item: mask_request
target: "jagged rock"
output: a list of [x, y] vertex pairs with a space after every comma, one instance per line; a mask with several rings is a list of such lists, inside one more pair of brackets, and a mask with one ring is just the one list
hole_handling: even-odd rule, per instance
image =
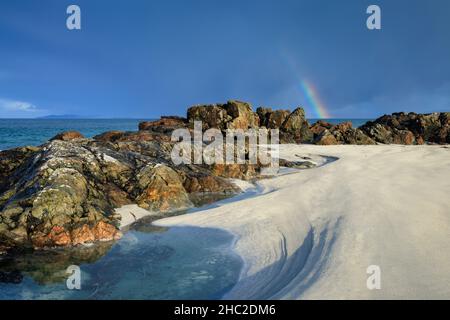
[[289, 116], [290, 112], [289, 110], [278, 110], [272, 111], [272, 109], [270, 108], [264, 108], [260, 107], [257, 109], [257, 113], [259, 117], [260, 121], [260, 125], [265, 127], [269, 129], [279, 129], [285, 121], [288, 116]]
[[400, 112], [389, 115], [385, 115], [373, 121], [371, 121], [360, 127], [369, 137], [381, 143], [422, 144], [426, 142], [441, 143], [450, 143], [449, 135], [450, 127], [448, 121], [450, 112], [425, 114], [407, 113]]
[[328, 129], [324, 129], [320, 134], [318, 134], [314, 142], [315, 144], [320, 145], [335, 145], [339, 144], [339, 143], [335, 137]]
[[281, 127], [288, 117], [291, 111], [287, 110], [275, 110], [274, 112], [270, 114], [268, 120], [267, 124], [267, 128], [272, 129], [276, 129]]
[[333, 125], [323, 120], [319, 120], [311, 126], [310, 129], [313, 133], [315, 138], [319, 135], [323, 133], [324, 130], [330, 130], [333, 126]]
[[259, 118], [252, 110], [251, 105], [245, 102], [230, 100], [224, 106], [225, 110], [227, 111], [227, 115], [231, 116], [232, 120], [227, 123], [227, 129], [241, 129], [245, 130], [251, 128], [259, 128]]
[[81, 132], [76, 131], [67, 131], [60, 133], [50, 139], [50, 141], [57, 140], [70, 141], [68, 140], [81, 139], [85, 137], [80, 133]]
[[159, 120], [143, 122], [139, 123], [139, 130], [148, 130], [165, 133], [167, 134], [171, 133], [174, 129], [186, 127], [187, 125], [187, 119], [185, 118], [174, 116], [162, 116]]
[[187, 116], [188, 122], [192, 125], [194, 121], [202, 121], [203, 128], [201, 129], [206, 130], [212, 128], [216, 128], [220, 130], [233, 129], [246, 129], [259, 127], [259, 116], [253, 112], [250, 104], [243, 102], [231, 100], [225, 104], [205, 105], [201, 105], [190, 107], [187, 112]]
[[110, 142], [114, 142], [118, 141], [126, 135], [126, 132], [124, 131], [108, 131], [101, 134], [95, 136], [92, 138], [98, 141]]
[[[22, 173], [28, 166], [27, 162], [31, 161], [29, 160], [41, 149], [38, 147], [32, 147], [29, 146], [25, 147], [21, 147], [8, 150], [0, 151], [0, 207], [3, 202], [7, 200], [8, 195], [2, 197], [1, 194], [10, 188], [21, 177]], [[19, 169], [23, 166], [22, 170]]]
[[375, 141], [368, 137], [364, 132], [359, 129], [352, 128], [352, 123], [348, 121], [349, 122], [344, 122], [336, 125], [331, 128], [331, 132], [337, 140], [339, 144], [344, 144], [365, 145], [371, 145], [375, 144]]
[[199, 171], [198, 167], [190, 166], [184, 166], [186, 167], [176, 168], [178, 173], [183, 181], [183, 185], [186, 190], [189, 194], [196, 193], [215, 193], [234, 194], [240, 191], [233, 183], [228, 180], [223, 178], [216, 175], [212, 172], [203, 168]]
[[256, 110], [256, 112], [259, 118], [260, 126], [264, 126], [267, 127], [268, 119], [269, 115], [273, 112], [271, 108], [262, 107], [258, 107]]
[[212, 128], [216, 128], [221, 130], [225, 130], [227, 128], [226, 123], [233, 119], [227, 113], [227, 111], [223, 107], [223, 105], [200, 105], [194, 106], [189, 108], [187, 112], [187, 119], [192, 126], [194, 121], [202, 121], [202, 129], [205, 130]]
[[313, 141], [313, 134], [309, 127], [310, 127], [308, 122], [305, 117], [305, 113], [303, 108], [297, 108], [290, 114], [283, 123], [280, 129], [280, 141], [283, 143], [308, 143]]
[[349, 121], [345, 122], [343, 122], [338, 124], [333, 127], [332, 128], [333, 131], [338, 131], [344, 134], [351, 129], [352, 129], [352, 123]]
[[363, 145], [372, 145], [376, 144], [376, 142], [365, 134], [363, 131], [357, 128], [351, 128], [348, 130], [343, 134], [344, 144]]

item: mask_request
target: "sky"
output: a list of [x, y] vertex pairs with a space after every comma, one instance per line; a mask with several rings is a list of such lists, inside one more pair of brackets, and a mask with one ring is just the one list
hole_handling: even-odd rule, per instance
[[[303, 106], [308, 118], [374, 118], [386, 113], [401, 111], [427, 112], [450, 111], [450, 0], [345, 0], [132, 0], [103, 1], [99, 0], [34, 0], [4, 1], [0, 3], [0, 118], [31, 118], [49, 115], [71, 114], [86, 117], [119, 118], [154, 118], [164, 115], [185, 115], [187, 107], [197, 104], [219, 103], [232, 99], [247, 101], [255, 108], [259, 106], [288, 109]], [[67, 8], [71, 3], [81, 7], [81, 30], [68, 30], [66, 26]], [[367, 8], [371, 3], [381, 7], [381, 30], [369, 30], [366, 26]]]

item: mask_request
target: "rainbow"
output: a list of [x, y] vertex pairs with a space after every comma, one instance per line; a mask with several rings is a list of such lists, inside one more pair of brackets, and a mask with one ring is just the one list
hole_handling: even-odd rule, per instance
[[314, 110], [317, 116], [317, 118], [333, 118], [327, 110], [325, 106], [321, 101], [317, 92], [317, 91], [312, 84], [305, 80], [301, 80], [301, 87], [304, 94], [309, 104]]

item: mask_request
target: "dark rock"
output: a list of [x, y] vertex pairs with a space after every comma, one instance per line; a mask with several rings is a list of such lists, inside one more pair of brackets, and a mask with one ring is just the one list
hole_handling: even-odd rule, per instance
[[257, 109], [257, 113], [259, 117], [260, 121], [260, 125], [265, 127], [269, 129], [279, 129], [282, 125], [288, 116], [289, 116], [290, 112], [289, 110], [278, 110], [272, 111], [272, 109], [270, 108], [264, 108], [260, 107]]
[[101, 134], [94, 136], [93, 139], [99, 141], [105, 141], [114, 142], [119, 140], [123, 138], [126, 134], [126, 132], [122, 131], [108, 131]]
[[400, 112], [389, 115], [385, 115], [373, 121], [370, 121], [360, 128], [370, 137], [380, 143], [418, 144], [422, 144], [426, 142], [437, 143], [448, 143], [450, 126], [448, 122], [450, 112], [425, 114], [407, 113]]
[[227, 129], [241, 129], [245, 130], [251, 128], [259, 128], [259, 118], [252, 110], [251, 105], [245, 102], [238, 101], [234, 100], [230, 100], [224, 106], [225, 110], [227, 111], [227, 115], [231, 116], [232, 120], [227, 123]]
[[280, 141], [283, 143], [308, 143], [313, 141], [313, 133], [310, 129], [309, 124], [305, 117], [305, 113], [303, 108], [297, 108], [290, 114], [283, 123], [280, 129]]
[[317, 122], [313, 124], [310, 128], [314, 135], [314, 137], [321, 134], [324, 130], [330, 130], [333, 126], [333, 125], [323, 120], [318, 120]]
[[227, 113], [223, 106], [224, 105], [201, 105], [190, 107], [187, 112], [187, 119], [192, 126], [194, 121], [202, 121], [203, 128], [201, 129], [206, 130], [212, 128], [217, 128], [224, 131], [227, 127], [226, 123], [233, 119]]
[[187, 127], [187, 120], [186, 118], [171, 116], [162, 116], [161, 119], [153, 121], [141, 122], [139, 125], [139, 130], [149, 130], [169, 134], [175, 129], [180, 128]]
[[193, 121], [202, 121], [203, 128], [201, 129], [206, 130], [212, 128], [216, 128], [220, 130], [233, 129], [246, 129], [259, 127], [259, 118], [257, 114], [253, 112], [250, 104], [234, 100], [230, 100], [226, 104], [204, 105], [198, 105], [189, 108], [187, 112], [187, 118], [192, 127]]
[[336, 138], [329, 130], [324, 128], [324, 130], [315, 137], [314, 143], [318, 145], [335, 145], [339, 144], [338, 140]]
[[18, 271], [5, 272], [1, 271], [0, 272], [0, 283], [8, 283], [17, 284], [21, 283], [23, 279], [23, 275]]

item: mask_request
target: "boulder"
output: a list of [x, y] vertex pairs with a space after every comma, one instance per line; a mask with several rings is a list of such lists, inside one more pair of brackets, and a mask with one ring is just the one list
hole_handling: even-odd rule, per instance
[[49, 141], [58, 140], [68, 141], [76, 139], [81, 139], [85, 137], [79, 132], [77, 131], [64, 131], [66, 132], [62, 132], [56, 135], [52, 138]]
[[231, 120], [231, 116], [229, 116], [223, 106], [224, 105], [200, 105], [194, 106], [189, 108], [187, 112], [187, 118], [191, 126], [193, 126], [194, 121], [202, 121], [202, 129], [205, 130], [212, 128], [216, 128], [221, 130], [225, 130], [227, 128], [226, 123]]
[[239, 129], [246, 130], [252, 128], [259, 128], [259, 119], [258, 115], [253, 112], [250, 104], [249, 103], [233, 100], [229, 100], [224, 106], [227, 113], [232, 119], [227, 123], [226, 128], [229, 129]]
[[279, 129], [282, 125], [288, 116], [289, 116], [290, 112], [289, 110], [278, 110], [272, 111], [272, 109], [270, 108], [264, 108], [260, 107], [257, 109], [257, 113], [259, 117], [260, 123], [260, 125], [265, 127], [269, 129]]
[[146, 209], [153, 211], [167, 212], [186, 209], [193, 206], [183, 185], [179, 175], [171, 168], [165, 165], [159, 164], [153, 167], [145, 167], [137, 176], [139, 186], [142, 191], [140, 195], [136, 198], [138, 205]]
[[324, 129], [321, 133], [318, 134], [314, 141], [315, 144], [320, 145], [335, 145], [339, 144], [339, 143], [335, 137], [328, 129]]
[[318, 134], [319, 135], [325, 130], [330, 130], [333, 126], [332, 124], [327, 122], [323, 120], [319, 120], [311, 126], [310, 129], [313, 133], [315, 138]]
[[157, 132], [167, 133], [167, 134], [171, 133], [174, 129], [186, 127], [187, 125], [187, 119], [185, 118], [174, 116], [164, 116], [159, 119], [160, 120], [141, 122], [139, 125], [139, 130], [151, 130]]
[[280, 138], [281, 142], [294, 143], [308, 143], [313, 141], [313, 133], [310, 129], [309, 124], [305, 117], [305, 113], [303, 108], [297, 108], [287, 117], [280, 128]]
[[212, 128], [216, 128], [220, 130], [233, 129], [241, 129], [245, 130], [251, 128], [255, 128], [259, 127], [259, 118], [257, 114], [252, 111], [251, 105], [245, 102], [230, 100], [226, 104], [204, 105], [198, 105], [189, 108], [187, 112], [187, 119], [191, 126], [192, 127], [194, 121], [202, 121], [202, 129], [205, 130]]

